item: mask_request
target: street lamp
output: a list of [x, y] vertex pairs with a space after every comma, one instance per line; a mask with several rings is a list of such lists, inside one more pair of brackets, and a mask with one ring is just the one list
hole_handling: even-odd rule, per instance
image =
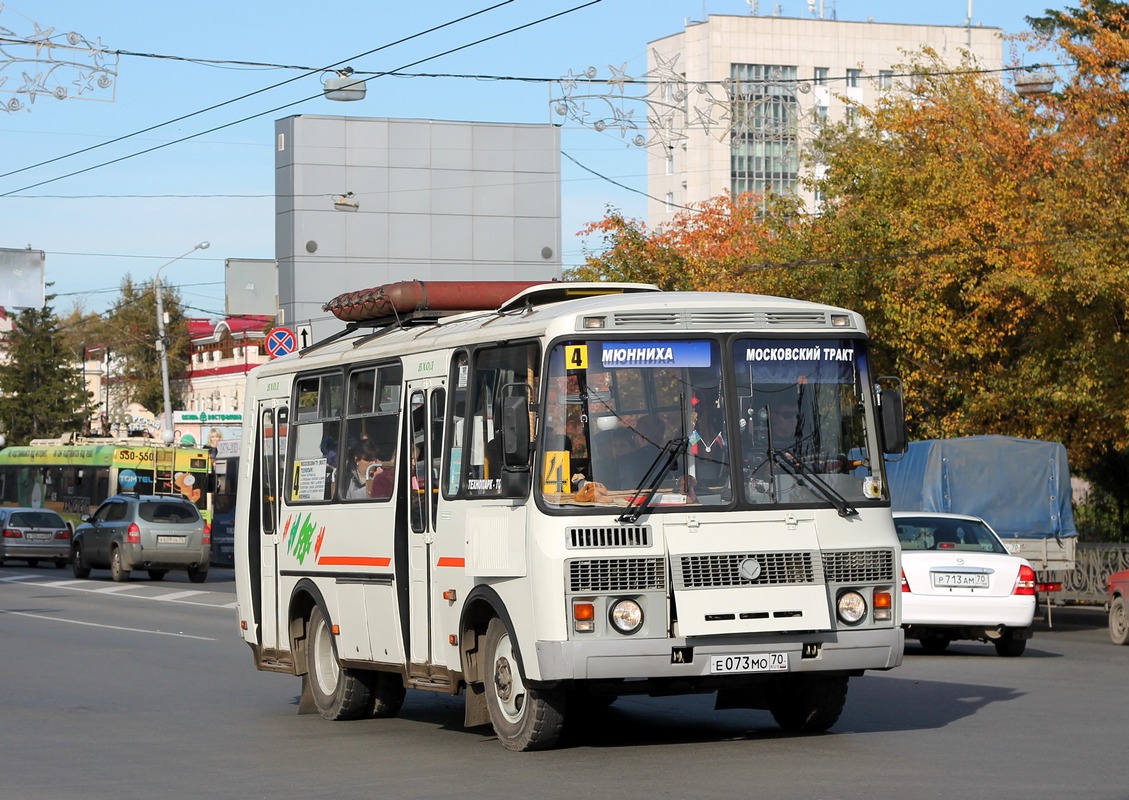
[[168, 343], [166, 336], [163, 303], [163, 294], [161, 280], [161, 271], [166, 267], [190, 255], [197, 250], [204, 250], [211, 246], [209, 241], [202, 241], [194, 246], [191, 250], [161, 265], [156, 271], [154, 282], [154, 287], [156, 298], [156, 305], [158, 336], [156, 345], [161, 354], [163, 401], [163, 421], [162, 440], [172, 436], [173, 424], [169, 384]]

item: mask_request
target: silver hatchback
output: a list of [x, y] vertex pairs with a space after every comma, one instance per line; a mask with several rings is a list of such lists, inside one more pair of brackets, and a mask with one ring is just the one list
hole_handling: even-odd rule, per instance
[[57, 512], [41, 508], [8, 507], [0, 509], [0, 566], [7, 560], [23, 560], [34, 568], [40, 560], [52, 560], [59, 569], [65, 567], [69, 556], [71, 540], [70, 528]]
[[210, 528], [190, 501], [179, 495], [150, 495], [120, 494], [108, 499], [75, 530], [71, 550], [72, 567], [76, 578], [88, 578], [92, 568], [108, 568], [114, 581], [127, 581], [134, 569], [146, 569], [150, 579], [160, 580], [171, 570], [185, 570], [193, 583], [205, 581], [209, 567], [211, 545]]

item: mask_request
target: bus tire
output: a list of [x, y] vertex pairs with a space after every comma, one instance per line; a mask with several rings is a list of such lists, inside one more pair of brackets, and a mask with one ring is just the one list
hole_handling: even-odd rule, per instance
[[769, 709], [774, 719], [783, 731], [794, 733], [813, 733], [824, 732], [837, 721], [844, 707], [848, 689], [848, 675], [808, 675], [792, 674], [778, 678], [769, 693]]
[[565, 692], [561, 689], [543, 690], [525, 686], [517, 658], [517, 651], [505, 623], [495, 616], [490, 622], [486, 633], [484, 675], [486, 704], [493, 727], [501, 743], [509, 750], [520, 751], [548, 749], [555, 745], [561, 733], [564, 720]]
[[90, 574], [91, 569], [85, 562], [81, 545], [75, 545], [72, 552], [72, 570], [73, 574], [76, 579], [88, 579]]
[[323, 718], [333, 721], [359, 719], [369, 714], [373, 708], [373, 685], [375, 672], [341, 669], [336, 651], [336, 643], [326, 616], [319, 605], [315, 605], [311, 611], [307, 626], [306, 650], [309, 687], [316, 707]]
[[111, 572], [111, 577], [114, 582], [124, 582], [129, 580], [131, 571], [126, 568], [125, 570], [120, 547], [113, 547], [111, 554], [110, 564]]
[[389, 718], [397, 716], [401, 709], [406, 696], [406, 690], [399, 674], [387, 672], [375, 672], [372, 677], [372, 707], [370, 715], [377, 718]]

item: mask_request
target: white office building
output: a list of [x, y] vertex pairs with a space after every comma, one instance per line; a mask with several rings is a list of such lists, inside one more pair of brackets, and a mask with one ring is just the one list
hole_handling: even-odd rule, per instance
[[881, 93], [913, 78], [899, 68], [926, 44], [948, 64], [959, 67], [964, 51], [973, 54], [980, 69], [999, 70], [1003, 64], [1003, 34], [1000, 28], [916, 25], [800, 18], [710, 15], [705, 21], [688, 23], [684, 31], [649, 43], [649, 78], [652, 88], [649, 115], [651, 138], [648, 154], [648, 224], [654, 227], [670, 220], [681, 206], [730, 192], [798, 192], [813, 210], [818, 199], [800, 188], [801, 152], [822, 123], [849, 120], [855, 112], [850, 103], [871, 104]]

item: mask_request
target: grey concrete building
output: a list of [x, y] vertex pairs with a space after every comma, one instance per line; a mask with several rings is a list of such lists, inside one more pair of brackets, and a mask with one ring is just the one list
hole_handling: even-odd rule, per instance
[[340, 328], [341, 324], [321, 307], [338, 294], [401, 280], [546, 280], [560, 277], [560, 130], [550, 125], [507, 124], [301, 115], [276, 121], [276, 256], [278, 263], [280, 323], [298, 329], [311, 326], [315, 341]]

